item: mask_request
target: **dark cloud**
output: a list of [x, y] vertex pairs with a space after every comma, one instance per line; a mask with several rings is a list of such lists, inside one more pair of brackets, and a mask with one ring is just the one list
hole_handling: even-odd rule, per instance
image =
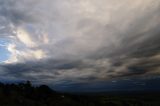
[[[16, 2], [13, 0], [4, 0], [6, 1], [1, 0], [0, 3], [0, 16], [5, 18], [7, 21], [12, 23], [13, 24], [17, 25], [21, 24], [25, 22], [30, 22], [28, 23], [33, 22], [34, 22], [33, 19], [32, 14], [31, 16], [29, 11], [31, 11], [30, 7], [29, 9], [28, 7], [26, 11], [26, 8], [22, 8], [24, 7], [20, 4], [18, 3], [20, 2]], [[21, 1], [22, 3], [24, 2], [22, 1]], [[28, 5], [27, 3], [26, 5]], [[31, 4], [30, 6], [32, 6]]]
[[[0, 65], [0, 77], [4, 80], [10, 79], [13, 80], [30, 80], [36, 83], [59, 84], [64, 82], [69, 84], [94, 82], [99, 81], [109, 81], [117, 79], [117, 80], [125, 78], [133, 78], [149, 76], [153, 77], [159, 75], [160, 65], [160, 32], [159, 28], [160, 24], [159, 1], [149, 0], [138, 0], [131, 2], [125, 0], [120, 3], [116, 1], [103, 0], [99, 2], [95, 0], [77, 1], [71, 0], [63, 1], [53, 0], [52, 2], [48, 0], [32, 1], [33, 0], [24, 1], [6, 0], [4, 1], [0, 0], [0, 22], [3, 30], [0, 30], [0, 37], [15, 35], [14, 37], [9, 39], [11, 42], [7, 49], [11, 52], [11, 59], [9, 59], [7, 63]], [[118, 4], [115, 6], [115, 2]]]

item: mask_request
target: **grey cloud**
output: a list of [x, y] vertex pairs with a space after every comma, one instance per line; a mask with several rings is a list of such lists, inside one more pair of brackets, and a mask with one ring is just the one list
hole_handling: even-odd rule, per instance
[[[34, 22], [33, 19], [32, 15], [30, 15], [30, 13], [31, 12], [28, 12], [32, 10], [29, 8], [28, 7], [26, 11], [26, 8], [22, 5], [19, 3], [26, 3], [23, 1], [19, 1], [21, 2], [16, 1], [16, 2], [13, 0], [4, 0], [6, 1], [1, 0], [0, 3], [0, 7], [1, 5], [0, 10], [0, 16], [5, 17], [5, 18], [7, 21], [12, 23], [16, 25], [20, 24], [24, 22], [26, 23], [29, 22]], [[30, 3], [30, 8], [32, 6]], [[26, 4], [26, 6], [29, 5], [29, 4]]]
[[16, 29], [14, 29], [14, 25], [16, 25], [16, 26], [24, 21], [26, 21], [30, 19], [27, 15], [24, 14], [27, 12], [22, 12], [21, 10], [23, 9], [17, 9], [16, 2], [13, 0], [4, 0], [6, 1], [0, 0], [0, 24], [1, 24], [0, 26], [3, 27], [4, 27], [4, 28], [0, 30], [0, 37], [6, 38], [6, 37], [10, 36], [14, 36], [16, 35], [12, 32]]
[[[19, 51], [34, 50], [40, 49], [46, 53], [46, 58], [38, 60], [31, 60], [33, 59], [23, 61], [24, 63], [9, 64], [1, 65], [1, 67], [6, 70], [5, 73], [6, 76], [11, 76], [18, 79], [28, 79], [36, 81], [37, 83], [42, 82], [62, 82], [66, 80], [70, 81], [85, 82], [100, 80], [107, 80], [117, 78], [127, 78], [141, 76], [154, 75], [154, 72], [158, 74], [160, 58], [153, 58], [160, 54], [160, 39], [159, 35], [160, 17], [159, 9], [160, 2], [152, 0], [143, 1], [137, 7], [138, 0], [132, 3], [127, 1], [117, 2], [116, 1], [102, 0], [98, 2], [96, 0], [78, 1], [70, 0], [64, 1], [52, 0], [54, 1], [44, 0], [46, 1], [40, 0], [39, 2], [30, 0], [26, 1], [16, 1], [8, 0], [4, 1], [0, 0], [0, 18], [3, 17], [4, 21], [2, 20], [3, 26], [9, 26], [10, 23], [14, 24], [14, 28], [20, 27], [27, 31], [32, 40], [38, 45], [34, 48], [27, 48], [20, 43], [16, 38], [14, 42], [15, 43]], [[47, 45], [42, 42], [42, 35], [47, 34], [49, 41]], [[11, 34], [14, 29], [7, 28], [0, 33], [6, 33]], [[23, 59], [23, 57], [19, 56], [19, 60]], [[152, 5], [148, 4], [152, 1]], [[107, 2], [106, 6], [103, 5]], [[127, 4], [130, 3], [131, 7]], [[116, 7], [112, 6], [116, 4]]]
[[[103, 59], [95, 60], [91, 59], [93, 60], [73, 61], [62, 60], [57, 61], [51, 60], [50, 61], [46, 60], [39, 62], [33, 63], [35, 62], [31, 62], [23, 64], [1, 65], [1, 67], [6, 70], [5, 71], [4, 75], [7, 76], [12, 76], [13, 78], [17, 78], [23, 80], [30, 80], [36, 83], [41, 83], [43, 82], [54, 85], [55, 84], [59, 84], [66, 80], [70, 83], [70, 81], [76, 83], [80, 82], [80, 83], [93, 81], [101, 81], [114, 79], [125, 78], [132, 78], [140, 76], [154, 76], [154, 72], [158, 75], [159, 73], [155, 72], [159, 69], [154, 69], [159, 67], [159, 59], [156, 60], [151, 58], [141, 58], [139, 59], [127, 58], [125, 59], [114, 60], [107, 60]], [[149, 73], [153, 73], [153, 75], [151, 74]]]

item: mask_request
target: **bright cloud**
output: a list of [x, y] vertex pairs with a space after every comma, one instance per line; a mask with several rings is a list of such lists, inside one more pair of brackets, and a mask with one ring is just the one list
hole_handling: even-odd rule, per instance
[[20, 28], [17, 29], [17, 34], [16, 34], [18, 39], [28, 47], [35, 47], [36, 45], [36, 44], [32, 39], [29, 34], [30, 33], [27, 33], [24, 29]]

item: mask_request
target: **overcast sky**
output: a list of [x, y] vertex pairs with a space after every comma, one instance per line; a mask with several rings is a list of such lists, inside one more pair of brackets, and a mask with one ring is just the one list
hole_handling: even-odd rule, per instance
[[[110, 82], [114, 83], [123, 79], [131, 80], [134, 78], [143, 79], [159, 77], [160, 73], [160, 0], [0, 0], [0, 81], [16, 81], [29, 80], [36, 84], [47, 84], [52, 86], [56, 86], [60, 84], [68, 84], [67, 86], [74, 84], [84, 83], [95, 84], [102, 82], [101, 87], [106, 82]], [[141, 83], [140, 83], [140, 85], [146, 85]]]

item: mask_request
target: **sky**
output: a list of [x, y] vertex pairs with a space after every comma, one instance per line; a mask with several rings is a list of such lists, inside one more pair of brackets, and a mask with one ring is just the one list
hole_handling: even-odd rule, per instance
[[0, 81], [5, 82], [13, 82], [30, 80], [34, 84], [45, 84], [50, 86], [54, 89], [61, 90], [72, 91], [77, 88], [81, 91], [88, 91], [121, 90], [121, 89], [126, 90], [132, 87], [132, 89], [160, 89], [158, 83], [160, 80], [160, 27], [160, 0], [83, 0], [8, 0], [0, 0]]

